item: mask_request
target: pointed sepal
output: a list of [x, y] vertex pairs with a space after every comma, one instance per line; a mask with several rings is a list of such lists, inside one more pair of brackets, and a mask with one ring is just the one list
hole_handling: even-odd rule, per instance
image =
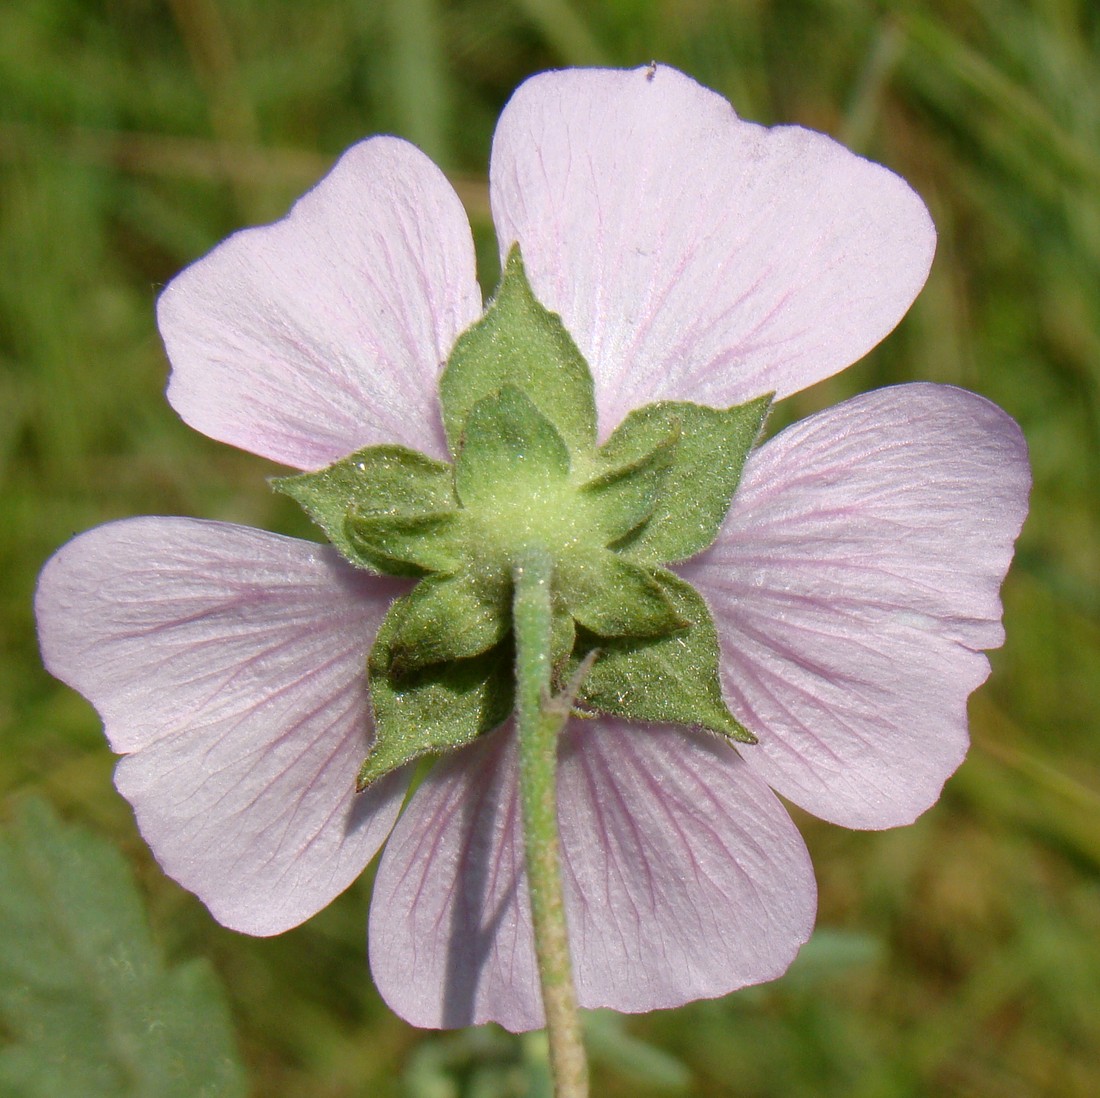
[[355, 560], [383, 574], [416, 577], [434, 573], [453, 573], [462, 567], [462, 546], [459, 536], [462, 516], [459, 510], [424, 512], [361, 512], [353, 506], [345, 518], [345, 536]]
[[508, 576], [486, 574], [469, 568], [455, 575], [430, 576], [421, 581], [401, 602], [401, 611], [394, 615], [393, 630], [388, 639], [390, 658], [389, 674], [397, 678], [423, 667], [477, 656], [499, 643], [511, 628]]
[[637, 720], [698, 726], [716, 732], [736, 743], [756, 743], [756, 737], [731, 714], [723, 699], [719, 679], [719, 649], [716, 631], [705, 602], [691, 586], [667, 570], [657, 569], [653, 574], [679, 615], [689, 623], [684, 629], [654, 639], [578, 637], [573, 659], [576, 664], [592, 650], [599, 648], [599, 655], [580, 687], [580, 702], [597, 710]]
[[428, 666], [396, 677], [389, 672], [393, 662], [392, 639], [404, 609], [399, 599], [383, 622], [368, 660], [368, 677], [375, 737], [358, 776], [357, 787], [361, 790], [393, 770], [426, 755], [442, 753], [462, 747], [500, 725], [512, 711], [514, 695], [512, 645], [508, 640], [476, 657]]
[[517, 243], [508, 254], [498, 292], [482, 319], [466, 330], [457, 341], [440, 380], [440, 396], [444, 425], [453, 453], [457, 453], [469, 413], [476, 403], [509, 385], [519, 388], [549, 419], [571, 450], [578, 452], [593, 449], [596, 437], [596, 409], [592, 376], [585, 361], [557, 314], [548, 311], [535, 297], [528, 282]]
[[564, 559], [555, 577], [563, 600], [579, 625], [601, 637], [649, 637], [662, 636], [688, 627], [691, 623], [679, 613], [660, 582], [646, 569], [604, 549], [577, 550]]
[[558, 502], [571, 468], [570, 452], [556, 428], [523, 391], [511, 385], [505, 385], [501, 390], [478, 401], [470, 411], [455, 466], [455, 487], [463, 507], [492, 512], [502, 525], [530, 518], [537, 521]]
[[632, 411], [599, 452], [600, 461], [614, 467], [650, 451], [676, 427], [680, 435], [660, 490], [659, 500], [647, 520], [613, 546], [630, 557], [650, 563], [672, 563], [700, 553], [713, 542], [726, 515], [750, 451], [759, 436], [772, 398], [768, 395], [743, 405], [721, 410], [684, 402], [660, 402]]
[[403, 446], [384, 445], [365, 448], [320, 471], [276, 478], [270, 482], [276, 490], [295, 499], [318, 525], [341, 554], [352, 563], [373, 571], [402, 575], [417, 574], [407, 570], [384, 568], [385, 556], [357, 552], [348, 519], [372, 515], [427, 516], [454, 511], [457, 507], [451, 466]]
[[600, 454], [603, 469], [580, 487], [581, 503], [591, 510], [594, 524], [600, 530], [602, 545], [608, 545], [627, 536], [652, 516], [659, 502], [667, 475], [672, 468], [682, 432], [679, 421], [674, 421], [665, 435], [658, 438], [648, 450], [629, 456], [619, 464], [614, 464], [615, 453]]

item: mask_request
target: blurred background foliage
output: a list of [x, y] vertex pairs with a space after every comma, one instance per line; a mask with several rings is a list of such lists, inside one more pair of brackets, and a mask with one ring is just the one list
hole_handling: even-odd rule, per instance
[[422, 145], [450, 173], [475, 223], [487, 289], [497, 277], [484, 177], [493, 123], [512, 89], [533, 71], [569, 65], [633, 66], [657, 57], [725, 94], [745, 117], [821, 128], [906, 176], [928, 201], [941, 236], [930, 284], [898, 331], [859, 365], [784, 404], [777, 424], [873, 386], [922, 378], [963, 385], [991, 397], [1020, 421], [1030, 442], [1035, 478], [1032, 510], [1005, 593], [1008, 644], [992, 656], [993, 678], [970, 703], [974, 749], [936, 808], [907, 830], [853, 834], [800, 817], [821, 879], [820, 933], [787, 977], [767, 987], [646, 1017], [591, 1017], [597, 1094], [739, 1096], [1081, 1096], [1100, 1093], [1100, 744], [1096, 732], [1100, 679], [1100, 9], [1093, 0], [608, 0], [166, 0], [10, 0], [0, 8], [0, 716], [0, 821], [8, 825], [33, 795], [121, 850], [137, 878], [158, 947], [174, 965], [202, 957], [222, 979], [253, 1094], [283, 1098], [546, 1094], [543, 1046], [490, 1028], [447, 1036], [415, 1031], [389, 1013], [371, 985], [364, 957], [368, 878], [303, 927], [275, 940], [249, 940], [224, 930], [157, 869], [111, 783], [112, 760], [92, 709], [40, 669], [30, 604], [37, 568], [70, 535], [103, 521], [144, 512], [212, 517], [304, 534], [303, 522], [263, 485], [273, 468], [185, 429], [161, 397], [167, 370], [154, 325], [153, 300], [168, 278], [239, 226], [278, 217], [348, 144], [371, 132], [394, 131]]

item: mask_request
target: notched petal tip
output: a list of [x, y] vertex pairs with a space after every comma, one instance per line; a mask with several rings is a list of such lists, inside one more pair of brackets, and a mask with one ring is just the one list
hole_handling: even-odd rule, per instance
[[172, 367], [167, 398], [187, 423], [210, 436], [299, 469], [317, 470], [366, 445], [394, 441], [447, 454], [433, 398], [438, 371], [458, 336], [481, 312], [472, 238], [461, 202], [440, 170], [414, 146], [395, 138], [377, 137], [351, 147], [324, 178], [276, 224], [239, 231], [172, 280], [158, 301], [158, 321]]
[[860, 158], [826, 136], [796, 127], [766, 128], [739, 120], [728, 102], [675, 70], [660, 66], [629, 71], [573, 70], [534, 77], [518, 89], [502, 115], [492, 147], [491, 195], [499, 239], [521, 244], [535, 295], [562, 318], [592, 368], [604, 435], [633, 408], [660, 398], [694, 400], [717, 406], [740, 403], [771, 389], [785, 396], [852, 364], [894, 328], [926, 280], [936, 237], [927, 209], [911, 187], [887, 169]]

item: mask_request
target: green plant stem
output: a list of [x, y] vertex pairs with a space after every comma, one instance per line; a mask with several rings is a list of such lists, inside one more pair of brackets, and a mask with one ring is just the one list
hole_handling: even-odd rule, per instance
[[550, 697], [551, 590], [552, 562], [546, 550], [536, 546], [526, 551], [514, 569], [513, 619], [516, 647], [517, 725], [527, 873], [538, 964], [556, 1098], [585, 1098], [588, 1093], [588, 1075], [571, 967], [560, 866], [556, 789], [558, 737], [567, 722], [570, 706]]

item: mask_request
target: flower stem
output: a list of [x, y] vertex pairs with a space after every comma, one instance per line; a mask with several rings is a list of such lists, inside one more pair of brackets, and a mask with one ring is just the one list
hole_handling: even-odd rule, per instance
[[539, 546], [527, 550], [514, 568], [513, 620], [516, 648], [517, 726], [527, 874], [540, 979], [556, 1098], [587, 1098], [588, 1075], [570, 959], [560, 865], [556, 789], [558, 736], [567, 723], [570, 706], [550, 698], [551, 592], [552, 563], [549, 554]]

